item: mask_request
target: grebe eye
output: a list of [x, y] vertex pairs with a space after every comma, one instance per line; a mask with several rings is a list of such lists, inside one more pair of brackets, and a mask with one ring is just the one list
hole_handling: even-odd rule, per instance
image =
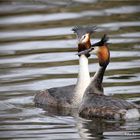
[[86, 36], [85, 35], [81, 38], [85, 39]]

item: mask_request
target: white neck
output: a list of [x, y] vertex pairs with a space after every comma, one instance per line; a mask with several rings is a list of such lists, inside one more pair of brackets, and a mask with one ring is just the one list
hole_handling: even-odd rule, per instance
[[90, 78], [88, 64], [88, 59], [85, 55], [81, 55], [79, 59], [79, 70], [78, 77], [75, 89], [74, 95], [73, 104], [77, 105], [78, 104], [82, 101], [83, 95], [86, 89], [90, 82]]

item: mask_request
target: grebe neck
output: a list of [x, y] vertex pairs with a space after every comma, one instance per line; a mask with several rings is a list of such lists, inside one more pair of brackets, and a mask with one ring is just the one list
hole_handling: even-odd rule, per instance
[[73, 104], [77, 105], [82, 101], [83, 95], [86, 89], [90, 82], [90, 78], [88, 64], [88, 59], [85, 55], [81, 55], [79, 58], [79, 70], [78, 77], [74, 92]]
[[104, 74], [106, 69], [107, 65], [101, 66], [100, 64], [98, 69], [91, 80], [90, 84], [89, 85], [86, 90], [85, 94], [100, 94], [100, 95], [104, 94], [103, 87], [102, 83]]
[[93, 82], [99, 84], [97, 85], [102, 85], [103, 77], [107, 66], [100, 66], [99, 64], [99, 67], [92, 79], [92, 81], [95, 81]]

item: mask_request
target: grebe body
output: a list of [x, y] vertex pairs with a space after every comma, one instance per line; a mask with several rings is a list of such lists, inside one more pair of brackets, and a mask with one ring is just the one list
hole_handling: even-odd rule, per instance
[[70, 85], [62, 87], [51, 88], [43, 91], [41, 91], [38, 93], [36, 95], [34, 99], [35, 103], [38, 104], [47, 105], [57, 107], [77, 108], [80, 103], [82, 100], [83, 94], [85, 90], [89, 84], [90, 82], [90, 78], [88, 66], [88, 59], [85, 55], [81, 55], [79, 58], [79, 70], [78, 77], [76, 85]]
[[79, 114], [81, 117], [88, 118], [101, 117], [99, 118], [118, 120], [122, 120], [138, 118], [140, 117], [140, 114], [138, 108], [140, 108], [140, 106], [133, 103], [128, 102], [122, 99], [116, 98], [109, 96], [104, 95], [102, 83], [104, 74], [107, 66], [109, 64], [110, 58], [110, 54], [107, 41], [109, 39], [108, 38], [105, 34], [100, 41], [96, 43], [89, 49], [78, 53], [80, 55], [89, 53], [92, 54], [92, 53], [97, 55], [99, 62], [99, 67], [92, 79], [84, 94], [79, 110]]
[[89, 93], [88, 95], [84, 96], [84, 97], [79, 110], [79, 114], [81, 117], [91, 119], [95, 117], [99, 118], [115, 120], [123, 120], [136, 119], [140, 117], [140, 114], [138, 108], [140, 108], [139, 106], [133, 103], [128, 102], [122, 99], [116, 98], [110, 96], [100, 95], [95, 93], [94, 95]]
[[[39, 93], [37, 93], [34, 99], [34, 101], [36, 104], [53, 106], [53, 107], [78, 108], [79, 104], [81, 103], [84, 92], [90, 82], [90, 78], [88, 66], [88, 59], [89, 55], [85, 54], [79, 56], [79, 70], [78, 77], [76, 85], [73, 85], [61, 87], [53, 88], [42, 91]], [[88, 49], [91, 47], [90, 39], [90, 35], [94, 32], [95, 28], [94, 26], [89, 26], [87, 27], [76, 27], [72, 29], [76, 34], [78, 39], [78, 52]]]

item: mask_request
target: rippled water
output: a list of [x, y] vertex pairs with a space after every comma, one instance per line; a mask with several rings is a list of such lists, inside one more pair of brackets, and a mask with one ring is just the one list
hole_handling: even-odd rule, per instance
[[[92, 42], [97, 41], [104, 33], [108, 33], [110, 38], [111, 62], [107, 69], [104, 80], [105, 92], [107, 95], [111, 95], [123, 98], [129, 101], [140, 103], [140, 30], [140, 5], [138, 5], [139, 0], [114, 1], [86, 0], [39, 0], [19, 1], [11, 0], [0, 1], [0, 125], [0, 139], [34, 139], [61, 140], [65, 139], [69, 140], [84, 139], [138, 139], [140, 136], [140, 121], [124, 122], [110, 122], [103, 120], [96, 119], [91, 121], [80, 119], [75, 112], [67, 113], [61, 112], [57, 110], [49, 109], [50, 110], [35, 107], [33, 101], [34, 96], [37, 91], [52, 87], [75, 84], [78, 70], [78, 57], [75, 55], [76, 51], [76, 39], [71, 29], [74, 25], [83, 25], [94, 24], [99, 26], [94, 36], [92, 36]], [[90, 57], [90, 68], [91, 76], [96, 71], [97, 61], [94, 57]]]

